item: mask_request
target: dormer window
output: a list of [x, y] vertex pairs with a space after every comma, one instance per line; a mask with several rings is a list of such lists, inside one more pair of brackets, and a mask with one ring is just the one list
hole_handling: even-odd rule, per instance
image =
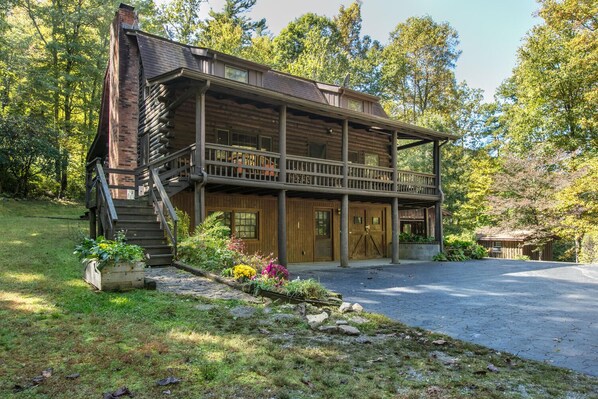
[[349, 98], [348, 100], [347, 107], [349, 109], [353, 111], [356, 111], [363, 112], [364, 104], [363, 106], [363, 101]]
[[232, 66], [226, 65], [225, 68], [225, 78], [237, 81], [239, 82], [248, 83], [248, 71], [244, 69], [237, 68]]

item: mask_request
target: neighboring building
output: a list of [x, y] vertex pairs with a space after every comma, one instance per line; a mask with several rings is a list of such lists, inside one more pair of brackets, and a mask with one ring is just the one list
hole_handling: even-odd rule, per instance
[[[195, 225], [212, 211], [224, 211], [224, 219], [236, 236], [243, 239], [248, 250], [275, 254], [281, 263], [338, 260], [344, 266], [351, 259], [391, 257], [398, 262], [399, 212], [432, 208], [434, 228], [425, 227], [441, 244], [441, 232], [440, 145], [454, 136], [389, 119], [376, 97], [346, 88], [305, 79], [272, 70], [268, 67], [205, 48], [183, 45], [137, 30], [136, 16], [131, 6], [121, 5], [112, 26], [110, 57], [105, 79], [98, 133], [88, 153], [89, 168], [88, 181], [92, 230], [111, 231], [126, 227], [130, 238], [145, 244], [167, 263], [170, 258], [155, 233], [155, 222], [149, 214], [142, 220], [135, 220], [135, 214], [147, 212], [135, 198], [146, 198], [149, 193], [164, 225], [172, 205], [189, 213]], [[395, 170], [401, 150], [429, 143], [433, 146], [434, 174]], [[397, 147], [399, 138], [414, 140]], [[105, 185], [101, 184], [103, 174], [109, 175]], [[98, 192], [96, 201], [91, 189], [95, 187]]]
[[515, 259], [519, 257], [526, 256], [533, 260], [553, 261], [553, 254], [552, 241], [539, 247], [528, 243], [531, 236], [531, 232], [522, 230], [516, 231], [504, 231], [494, 228], [486, 228], [478, 231], [476, 238], [478, 243], [487, 249], [490, 257], [508, 259]]

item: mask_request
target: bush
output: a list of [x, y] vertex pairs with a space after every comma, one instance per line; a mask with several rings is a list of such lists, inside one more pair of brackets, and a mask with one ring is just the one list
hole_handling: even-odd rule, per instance
[[454, 237], [447, 237], [444, 242], [444, 252], [435, 256], [433, 259], [436, 261], [463, 261], [473, 259], [481, 259], [487, 256], [487, 249], [471, 240], [466, 240]]
[[298, 278], [288, 282], [284, 285], [284, 289], [287, 295], [292, 296], [305, 298], [318, 299], [322, 299], [327, 297], [328, 291], [318, 282], [313, 279], [301, 280]]
[[250, 280], [256, 276], [256, 270], [248, 265], [241, 264], [236, 266], [232, 269], [233, 278], [236, 280], [241, 281], [245, 281]]
[[412, 243], [428, 243], [435, 242], [435, 238], [433, 237], [427, 237], [404, 232], [399, 234], [399, 242]]
[[98, 261], [98, 270], [102, 270], [104, 267], [114, 265], [120, 262], [134, 262], [141, 261], [144, 256], [143, 249], [139, 246], [126, 243], [126, 238], [124, 232], [118, 232], [114, 240], [108, 240], [101, 236], [96, 239], [88, 238], [84, 238], [75, 248], [74, 254], [78, 255], [82, 262], [86, 263], [90, 261]]

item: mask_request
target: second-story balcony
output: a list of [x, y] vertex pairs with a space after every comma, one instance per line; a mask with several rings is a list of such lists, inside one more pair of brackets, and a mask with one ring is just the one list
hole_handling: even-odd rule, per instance
[[[205, 168], [208, 176], [228, 179], [242, 181], [258, 182], [296, 186], [298, 190], [307, 187], [313, 187], [328, 189], [332, 192], [343, 189], [344, 167], [343, 162], [330, 160], [289, 155], [286, 156], [286, 181], [281, 180], [281, 158], [279, 153], [206, 143]], [[347, 188], [358, 193], [393, 193], [393, 169], [389, 168], [349, 163], [347, 173]], [[409, 171], [398, 171], [396, 192], [405, 194], [429, 196], [437, 195], [436, 179], [434, 175]]]

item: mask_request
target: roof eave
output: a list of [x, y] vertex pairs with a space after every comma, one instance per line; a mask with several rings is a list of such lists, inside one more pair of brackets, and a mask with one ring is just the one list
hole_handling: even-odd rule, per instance
[[185, 68], [179, 68], [147, 80], [149, 84], [155, 84], [166, 83], [179, 78], [185, 78], [195, 80], [208, 80], [218, 85], [267, 97], [283, 103], [293, 104], [307, 110], [318, 111], [328, 114], [338, 115], [340, 119], [350, 119], [373, 127], [378, 126], [385, 129], [392, 130], [397, 130], [412, 136], [430, 139], [431, 140], [455, 140], [459, 138], [458, 136], [446, 133], [439, 132], [429, 129], [394, 120], [330, 105], [311, 101], [261, 87], [254, 86], [224, 78], [195, 71]]

